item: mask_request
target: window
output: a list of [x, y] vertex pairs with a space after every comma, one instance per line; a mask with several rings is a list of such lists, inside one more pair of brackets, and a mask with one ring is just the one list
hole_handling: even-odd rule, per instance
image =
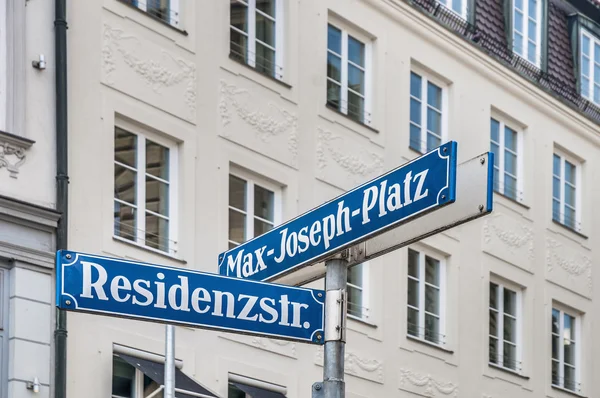
[[580, 201], [579, 183], [580, 179], [578, 168], [575, 161], [563, 154], [555, 153], [553, 156], [553, 199], [552, 216], [554, 220], [576, 231], [580, 231], [581, 229], [579, 205]]
[[179, 0], [121, 0], [136, 7], [161, 20], [173, 26], [179, 26]]
[[[118, 356], [113, 356], [112, 394], [110, 398], [145, 398], [160, 388], [160, 385], [132, 365], [122, 359]], [[162, 398], [163, 394], [161, 392], [153, 397]]]
[[556, 386], [577, 392], [581, 391], [578, 374], [578, 361], [580, 349], [578, 335], [579, 326], [578, 317], [572, 315], [560, 309], [552, 308], [552, 385]]
[[410, 148], [422, 153], [428, 152], [438, 147], [445, 139], [445, 121], [444, 116], [445, 108], [444, 104], [445, 100], [445, 92], [440, 85], [434, 83], [424, 76], [411, 71], [410, 84]]
[[363, 263], [354, 266], [348, 269], [347, 286], [348, 301], [347, 310], [348, 314], [358, 318], [367, 319], [369, 315], [368, 302], [368, 282], [369, 276], [368, 272], [369, 268], [368, 263]]
[[280, 205], [280, 188], [242, 172], [237, 172], [229, 175], [229, 245], [230, 249], [244, 242], [271, 230], [279, 221]]
[[522, 183], [521, 172], [519, 162], [519, 155], [521, 145], [519, 141], [520, 137], [519, 133], [504, 123], [491, 118], [491, 150], [494, 154], [494, 190], [512, 199], [520, 202], [523, 200], [521, 188]]
[[585, 30], [581, 28], [581, 69], [580, 73], [581, 95], [589, 99], [598, 104], [600, 104], [600, 40], [596, 37]]
[[327, 105], [348, 116], [352, 119], [361, 123], [370, 124], [371, 120], [368, 85], [369, 81], [368, 73], [369, 61], [369, 47], [346, 31], [329, 24], [328, 28], [327, 73]]
[[114, 140], [114, 236], [153, 249], [173, 255], [177, 252], [176, 225], [176, 167], [177, 151], [175, 146], [166, 146], [141, 134], [135, 134], [116, 126]]
[[249, 65], [259, 72], [280, 80], [283, 78], [283, 7], [283, 0], [230, 0], [230, 54], [231, 58]]
[[409, 335], [418, 338], [440, 345], [445, 344], [443, 306], [445, 270], [443, 261], [421, 252], [408, 248], [408, 296], [407, 300], [408, 308], [407, 322]]
[[520, 304], [521, 300], [519, 291], [510, 289], [501, 284], [490, 282], [489, 299], [489, 362], [496, 365], [519, 372], [522, 370], [520, 356], [519, 338], [520, 320]]
[[542, 13], [542, 0], [513, 0], [513, 51], [526, 60], [539, 67], [541, 58], [541, 47], [542, 21], [541, 17]]
[[468, 18], [467, 17], [467, 6], [468, 0], [440, 0], [440, 3], [463, 18], [464, 19]]

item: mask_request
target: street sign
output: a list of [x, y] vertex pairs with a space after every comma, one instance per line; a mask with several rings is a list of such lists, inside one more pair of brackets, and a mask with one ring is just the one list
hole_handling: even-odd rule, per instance
[[68, 251], [58, 251], [56, 261], [57, 270], [56, 303], [60, 309], [210, 329], [318, 344], [323, 344], [325, 292], [321, 290], [293, 287], [233, 278], [183, 269], [147, 264]]
[[457, 142], [449, 142], [432, 151], [344, 194], [256, 238], [219, 255], [219, 274], [240, 278], [265, 281], [273, 279], [324, 259], [344, 249], [453, 202], [455, 197]]
[[[370, 239], [352, 248], [353, 255], [348, 259], [348, 266], [350, 266], [373, 259], [394, 250], [486, 215], [492, 211], [493, 203], [493, 153], [486, 152], [458, 165], [456, 179], [456, 202], [425, 215], [408, 226], [391, 230]], [[324, 261], [309, 267], [305, 267], [296, 272], [272, 279], [271, 281], [287, 285], [302, 285], [314, 280], [321, 278], [325, 275], [326, 269]]]

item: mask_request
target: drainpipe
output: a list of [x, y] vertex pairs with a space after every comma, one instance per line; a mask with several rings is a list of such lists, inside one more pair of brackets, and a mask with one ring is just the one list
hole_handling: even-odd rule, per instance
[[[68, 140], [67, 95], [67, 41], [66, 0], [55, 0], [55, 47], [56, 121], [56, 206], [61, 215], [57, 225], [56, 246], [57, 250], [67, 249], [68, 215]], [[56, 308], [56, 326], [54, 334], [55, 358], [55, 378], [54, 382], [55, 398], [66, 398], [67, 344], [67, 312]]]

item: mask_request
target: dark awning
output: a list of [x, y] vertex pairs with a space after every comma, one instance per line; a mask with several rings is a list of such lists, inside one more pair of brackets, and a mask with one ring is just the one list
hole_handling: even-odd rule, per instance
[[272, 391], [257, 387], [252, 386], [238, 382], [229, 381], [230, 383], [236, 386], [236, 387], [252, 397], [253, 398], [285, 398], [285, 395], [281, 394], [282, 393]]
[[[164, 364], [124, 354], [118, 354], [118, 356], [142, 372], [159, 385], [164, 385]], [[198, 394], [202, 394], [203, 397], [212, 398], [219, 398], [217, 396], [186, 375], [176, 367], [175, 372], [175, 385], [176, 389], [184, 390]], [[180, 392], [175, 392], [175, 398], [198, 398], [195, 396]]]

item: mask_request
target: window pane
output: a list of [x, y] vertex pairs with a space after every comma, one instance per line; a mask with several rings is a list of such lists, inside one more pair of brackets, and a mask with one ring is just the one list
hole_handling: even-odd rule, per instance
[[169, 216], [169, 185], [148, 176], [146, 178], [146, 209], [158, 213], [167, 217]]
[[436, 85], [428, 81], [427, 104], [441, 111], [442, 109], [442, 89]]
[[260, 13], [256, 13], [256, 38], [266, 44], [272, 46], [270, 47], [275, 47], [275, 22], [267, 17]]
[[537, 0], [528, 0], [528, 13], [530, 18], [537, 19]]
[[493, 336], [497, 336], [498, 334], [498, 315], [497, 311], [489, 310], [489, 334]]
[[561, 219], [561, 216], [560, 203], [558, 200], [554, 199], [553, 200], [553, 220], [559, 221], [560, 223]]
[[165, 180], [169, 182], [169, 149], [146, 139], [146, 173], [150, 174]]
[[257, 42], [255, 50], [256, 50], [256, 59], [255, 57], [256, 64], [255, 69], [259, 72], [276, 78], [275, 51]]
[[513, 199], [517, 199], [517, 192], [516, 179], [513, 177], [506, 174], [505, 173], [504, 180], [504, 194], [509, 197]]
[[514, 3], [515, 7], [522, 10], [523, 8], [523, 0], [514, 0]]
[[559, 332], [559, 321], [560, 313], [558, 310], [554, 309], [552, 311], [552, 333], [558, 334]]
[[119, 128], [115, 128], [115, 141], [114, 146], [115, 156], [115, 160], [119, 162], [127, 165], [134, 168], [137, 168], [137, 137], [133, 134], [127, 132]]
[[575, 207], [575, 190], [571, 185], [567, 184], [565, 184], [565, 197], [564, 199], [566, 204], [570, 205], [571, 207]]
[[246, 181], [230, 174], [229, 179], [229, 205], [238, 209], [246, 211]]
[[413, 279], [409, 278], [408, 279], [408, 298], [407, 300], [408, 304], [414, 307], [419, 307], [419, 282]]
[[348, 66], [348, 87], [353, 90], [359, 93], [364, 95], [365, 91], [364, 84], [365, 84], [364, 79], [364, 72], [358, 68], [350, 64]]
[[462, 1], [464, 0], [452, 0], [452, 9], [459, 14], [462, 14]]
[[582, 96], [586, 97], [590, 97], [591, 95], [589, 88], [590, 81], [588, 78], [584, 77], [582, 77], [581, 80], [581, 92]]
[[356, 286], [361, 287], [363, 286], [363, 264], [359, 264], [348, 269], [348, 283], [350, 283]]
[[364, 68], [364, 44], [351, 36], [348, 36], [348, 59], [352, 62]]
[[575, 229], [576, 220], [575, 211], [575, 210], [566, 206], [565, 205], [564, 212], [564, 224], [569, 227]]
[[420, 152], [421, 150], [421, 128], [412, 124], [410, 126], [410, 139], [409, 146], [413, 149]]
[[341, 87], [337, 84], [329, 80], [327, 82], [327, 101], [328, 105], [333, 106], [335, 109], [340, 110]]
[[558, 360], [559, 358], [559, 336], [557, 335], [552, 335], [552, 358]]
[[439, 136], [441, 136], [441, 113], [429, 107], [427, 109], [427, 129], [432, 132]]
[[[499, 146], [496, 144], [492, 143], [491, 146], [491, 150], [494, 154], [494, 165], [497, 169], [499, 166], [499, 157], [500, 153], [499, 152]], [[495, 175], [496, 177], [496, 174]]]
[[428, 256], [425, 256], [425, 260], [426, 266], [425, 272], [426, 282], [432, 284], [436, 286], [440, 286], [440, 262], [437, 260]]
[[560, 385], [559, 363], [558, 361], [552, 361], [552, 384], [555, 385]]
[[419, 278], [419, 253], [411, 249], [408, 249], [408, 274], [416, 278]]
[[529, 19], [528, 22], [528, 32], [529, 40], [535, 42], [537, 35], [537, 24], [535, 20]]
[[270, 221], [274, 223], [274, 193], [258, 185], [254, 185], [254, 215]]
[[407, 319], [407, 324], [408, 334], [417, 337], [421, 337], [421, 333], [419, 331], [418, 321], [419, 315], [418, 311], [411, 308], [408, 308]]
[[511, 343], [516, 343], [516, 320], [508, 315], [504, 315], [504, 320], [503, 318], [504, 323], [503, 328], [503, 339], [506, 341], [513, 342]]
[[441, 139], [437, 136], [430, 133], [428, 133], [427, 136], [427, 151], [430, 151], [438, 147], [441, 143]]
[[114, 235], [120, 237], [130, 240], [135, 241], [136, 239], [136, 222], [135, 224], [136, 209], [132, 207], [125, 205], [115, 201], [114, 204]]
[[348, 116], [357, 121], [362, 122], [364, 121], [364, 99], [358, 95], [348, 91]]
[[561, 200], [560, 199], [560, 179], [557, 177], [553, 177], [553, 198]]
[[498, 342], [496, 338], [490, 337], [489, 340], [489, 362], [496, 363], [498, 362], [498, 353], [497, 346]]
[[328, 49], [329, 49], [337, 53], [337, 54], [341, 54], [341, 31], [331, 25], [328, 25]]
[[247, 18], [248, 10], [247, 6], [235, 0], [230, 0], [230, 25], [244, 32], [248, 32]]
[[565, 340], [564, 343], [564, 362], [571, 365], [575, 365], [575, 343], [569, 340]]
[[242, 243], [246, 241], [246, 235], [245, 228], [246, 216], [236, 211], [229, 209], [229, 240], [239, 243]]
[[432, 287], [428, 285], [425, 285], [425, 310], [430, 313], [437, 315], [441, 314], [440, 313], [439, 298], [439, 289]]
[[510, 174], [515, 175], [517, 174], [517, 159], [516, 155], [511, 152], [507, 150], [505, 150], [505, 171], [509, 172]]
[[[499, 176], [500, 171], [499, 171], [498, 167], [494, 167], [494, 173], [493, 180], [494, 178], [493, 184], [493, 188], [494, 190], [499, 192], [500, 191]], [[496, 157], [494, 160], [496, 161]]]
[[505, 143], [504, 143], [506, 148], [509, 149], [514, 152], [517, 152], [517, 132], [514, 130], [510, 128], [505, 126], [504, 132], [505, 138]]
[[275, 0], [256, 0], [256, 8], [261, 11], [273, 17], [275, 17]]
[[521, 12], [515, 10], [514, 17], [514, 29], [520, 32], [523, 32], [523, 16]]
[[582, 50], [583, 54], [587, 54], [589, 57], [590, 51], [590, 40], [587, 36], [583, 35], [582, 34], [582, 38], [581, 42], [582, 46]]
[[149, 14], [157, 17], [164, 21], [170, 22], [171, 13], [176, 13], [169, 8], [170, 0], [146, 0], [146, 9]]
[[[600, 101], [600, 86], [599, 86], [595, 84], [594, 87], [593, 100], [597, 103], [599, 103]], [[600, 73], [598, 75], [600, 78]]]
[[143, 384], [143, 397], [146, 398], [150, 396], [158, 398], [163, 398], [163, 392], [160, 392], [154, 395], [152, 393], [156, 391], [160, 386], [159, 384], [146, 375], [144, 375]]
[[328, 51], [327, 60], [327, 76], [333, 79], [338, 82], [341, 82], [341, 58], [329, 52]]
[[137, 173], [124, 167], [114, 164], [114, 192], [115, 198], [122, 200], [135, 205], [137, 204], [136, 191]]
[[254, 223], [254, 237], [256, 237], [262, 235], [262, 234], [267, 232], [273, 228], [273, 224], [266, 223], [255, 218]]
[[499, 308], [497, 306], [497, 304], [498, 286], [495, 284], [490, 282], [490, 286], [489, 305], [490, 307], [495, 309]]
[[425, 317], [425, 340], [435, 343], [440, 343], [441, 339], [439, 328], [439, 319], [433, 316], [426, 314]]
[[563, 335], [564, 339], [573, 340], [575, 339], [574, 323], [575, 319], [569, 315], [568, 314], [564, 314], [563, 327]]
[[421, 124], [421, 102], [413, 98], [411, 98], [410, 103], [410, 120], [415, 123], [419, 125]]
[[135, 377], [135, 368], [131, 365], [121, 359], [121, 358], [114, 356], [113, 358], [112, 381], [112, 395], [117, 395], [121, 397], [129, 397], [134, 398], [135, 390], [134, 391], [135, 385], [134, 381]]
[[575, 185], [575, 179], [576, 167], [571, 163], [569, 161], [565, 161], [565, 180], [570, 183], [574, 185]]
[[560, 168], [561, 159], [558, 155], [554, 154], [553, 157], [553, 174], [557, 176], [559, 176], [561, 175], [560, 170], [561, 166]]
[[169, 221], [160, 217], [147, 213], [146, 214], [146, 229], [145, 233], [146, 245], [159, 250], [167, 252], [169, 251]]
[[242, 62], [247, 63], [247, 37], [244, 35], [230, 28], [230, 53], [233, 58], [238, 61]]
[[503, 366], [510, 369], [517, 369], [516, 348], [515, 346], [505, 342], [503, 346], [504, 347], [503, 356]]
[[581, 64], [581, 73], [584, 75], [589, 77], [590, 75], [590, 61], [588, 58], [584, 57], [582, 57]]
[[504, 301], [503, 299], [504, 307], [504, 312], [511, 315], [516, 316], [516, 293], [512, 291], [505, 288], [504, 291]]
[[514, 52], [520, 55], [523, 55], [523, 37], [520, 33], [514, 32], [513, 39], [513, 48]]
[[421, 97], [421, 77], [415, 73], [411, 72], [410, 87], [410, 94], [415, 97], [420, 99]]
[[351, 314], [355, 316], [362, 317], [363, 315], [362, 293], [364, 293], [359, 289], [355, 288], [349, 285], [347, 289], [348, 295], [348, 305], [347, 309], [349, 314]]
[[537, 62], [537, 44], [531, 41], [528, 41], [528, 53], [527, 57], [530, 62], [536, 64]]
[[497, 143], [499, 143], [499, 122], [493, 119], [492, 118], [490, 124], [491, 136], [491, 140]]
[[596, 63], [600, 63], [600, 45], [596, 43], [594, 46], [594, 62]]
[[575, 368], [571, 367], [567, 365], [564, 365], [564, 388], [574, 391], [578, 390], [577, 385], [575, 372]]

